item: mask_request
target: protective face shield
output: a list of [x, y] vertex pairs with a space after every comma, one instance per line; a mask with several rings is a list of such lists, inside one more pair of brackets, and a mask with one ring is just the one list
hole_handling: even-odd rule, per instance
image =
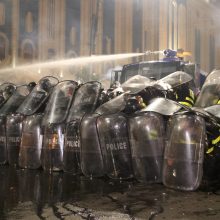
[[24, 116], [19, 114], [13, 114], [7, 117], [6, 128], [7, 126], [6, 133], [7, 144], [8, 156], [8, 160], [9, 164], [13, 166], [17, 166], [18, 164], [18, 159], [20, 147], [22, 131], [22, 123], [24, 119]]
[[28, 116], [26, 117], [23, 122], [23, 128], [22, 132], [20, 149], [19, 154], [19, 166], [23, 168], [33, 169], [37, 169], [41, 167], [41, 157], [40, 159], [41, 154], [42, 144], [42, 140], [41, 123], [43, 115], [41, 114], [34, 114], [36, 115]]
[[206, 135], [205, 130], [205, 122], [203, 118], [199, 116], [195, 115], [176, 115], [171, 118], [168, 126], [167, 139], [167, 143], [165, 147], [164, 161], [163, 172], [163, 182], [165, 186], [176, 189], [187, 191], [192, 191], [197, 189], [200, 185], [203, 173], [203, 163], [205, 144]]
[[100, 116], [97, 120], [98, 137], [99, 137], [101, 147], [104, 157], [103, 157], [106, 164], [106, 171], [108, 176], [113, 179], [128, 179], [133, 177], [132, 163], [131, 158], [131, 154], [128, 135], [127, 124], [127, 120], [121, 112], [117, 114], [107, 115]]
[[162, 116], [156, 113], [150, 112], [137, 112], [134, 116], [129, 118], [129, 133], [131, 149], [132, 161], [135, 178], [141, 182], [154, 183], [162, 182], [162, 171], [163, 159], [165, 136], [165, 124]]

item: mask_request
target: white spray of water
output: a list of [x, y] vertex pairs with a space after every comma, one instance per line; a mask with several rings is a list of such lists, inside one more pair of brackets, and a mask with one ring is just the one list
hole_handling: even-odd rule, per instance
[[[27, 82], [33, 81], [37, 82], [41, 77], [48, 75], [52, 75], [56, 77], [61, 80], [67, 79], [77, 80], [81, 80], [81, 77], [78, 73], [82, 72], [84, 67], [89, 68], [86, 79], [82, 79], [84, 81], [90, 80], [91, 76], [93, 70], [90, 69], [92, 64], [93, 68], [97, 64], [113, 61], [131, 58], [134, 57], [153, 55], [158, 55], [164, 51], [147, 51], [142, 53], [130, 53], [107, 55], [94, 55], [86, 57], [80, 57], [68, 59], [55, 60], [46, 62], [35, 63], [23, 65], [20, 65], [15, 67], [11, 67], [0, 69], [0, 83], [8, 81], [17, 84], [29, 83]], [[109, 80], [107, 76], [107, 72], [98, 76], [98, 80], [104, 83]], [[84, 72], [83, 75], [85, 77]], [[114, 66], [111, 67], [114, 68]]]
[[105, 61], [115, 60], [128, 58], [140, 56], [142, 56], [146, 53], [128, 53], [124, 54], [106, 55], [94, 55], [87, 57], [83, 57], [67, 59], [58, 60], [46, 62], [37, 63], [24, 65], [17, 66], [13, 68], [9, 68], [1, 69], [0, 71], [1, 75], [3, 73], [12, 72], [12, 71], [16, 73], [18, 71], [28, 71], [45, 68], [57, 68], [69, 66], [74, 66], [87, 64], [104, 62]]

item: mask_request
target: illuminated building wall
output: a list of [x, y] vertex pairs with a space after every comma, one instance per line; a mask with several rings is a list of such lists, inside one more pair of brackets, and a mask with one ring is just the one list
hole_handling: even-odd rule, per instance
[[[219, 32], [220, 28], [219, 22], [220, 9], [206, 1], [190, 0], [82, 0], [0, 0], [0, 65], [6, 64], [15, 65], [22, 63], [30, 63], [36, 60], [41, 61], [52, 59], [57, 59], [69, 57], [88, 56], [92, 54], [104, 54], [121, 53], [140, 52], [148, 50], [162, 50], [168, 48], [176, 49], [181, 48], [192, 53], [192, 57], [186, 57], [187, 60], [200, 63], [202, 68], [208, 72], [220, 63], [220, 41]], [[111, 62], [105, 66], [97, 68], [96, 71], [103, 73], [108, 67], [122, 63], [120, 62]], [[138, 61], [138, 59], [132, 59], [124, 60], [123, 63]], [[145, 59], [157, 59], [157, 56], [152, 56]]]

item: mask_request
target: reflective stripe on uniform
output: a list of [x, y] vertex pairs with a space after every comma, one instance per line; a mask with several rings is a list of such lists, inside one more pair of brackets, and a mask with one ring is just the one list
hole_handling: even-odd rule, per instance
[[178, 99], [179, 98], [177, 93], [175, 93], [176, 99], [177, 101]]
[[219, 141], [220, 143], [220, 136], [218, 136], [218, 137], [212, 140], [212, 144], [214, 144], [214, 145], [218, 143]]
[[150, 140], [154, 140], [158, 139], [158, 132], [155, 130], [150, 130], [148, 134], [148, 136]]
[[191, 106], [193, 105], [187, 102], [178, 102], [181, 104], [189, 107], [193, 107]]
[[194, 100], [195, 99], [194, 92], [190, 89], [189, 88], [190, 97]]
[[208, 154], [210, 154], [214, 149], [214, 147], [209, 148], [206, 152]]
[[192, 98], [188, 97], [186, 97], [186, 100], [192, 102], [190, 103], [194, 104], [194, 100]]

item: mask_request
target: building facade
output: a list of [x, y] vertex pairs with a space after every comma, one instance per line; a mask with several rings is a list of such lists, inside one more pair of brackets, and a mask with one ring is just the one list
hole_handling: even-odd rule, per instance
[[[140, 52], [148, 50], [156, 51], [168, 48], [175, 49], [181, 48], [191, 53], [191, 56], [185, 58], [190, 61], [199, 63], [204, 70], [208, 72], [215, 68], [218, 68], [220, 63], [220, 44], [219, 40], [220, 30], [219, 20], [220, 8], [208, 1], [188, 0], [79, 0], [0, 0], [0, 66], [15, 66], [26, 63], [41, 62], [47, 60], [69, 58], [92, 55]], [[135, 58], [121, 61], [112, 61], [104, 65], [97, 67], [96, 71], [102, 73], [111, 66], [139, 60]], [[159, 57], [151, 56], [146, 59], [155, 59]]]

